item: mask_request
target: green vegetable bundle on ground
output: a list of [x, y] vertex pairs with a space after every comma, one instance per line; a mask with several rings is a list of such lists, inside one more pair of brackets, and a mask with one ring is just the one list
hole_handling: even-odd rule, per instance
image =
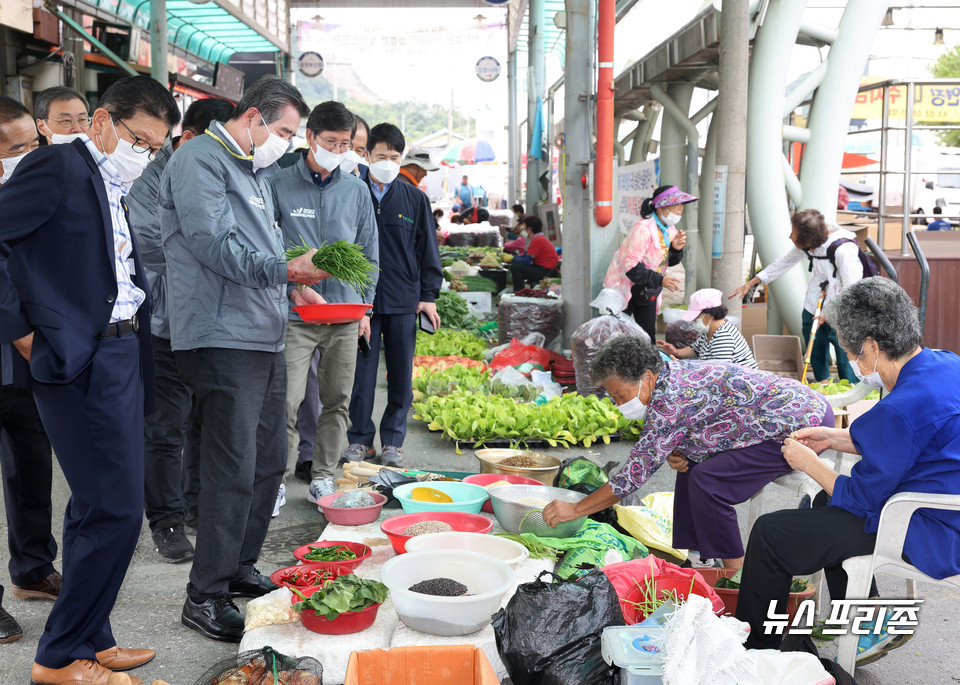
[[330, 620], [334, 620], [343, 612], [355, 612], [385, 601], [388, 595], [388, 588], [378, 581], [363, 579], [353, 574], [340, 576], [316, 591], [309, 597], [305, 597], [296, 587], [291, 590], [304, 600], [294, 604], [293, 609], [297, 611], [312, 610]]
[[[848, 380], [844, 379], [836, 381], [831, 377], [825, 381], [812, 383], [808, 386], [826, 396], [841, 394], [850, 390], [855, 386]], [[872, 400], [881, 398], [878, 390], [875, 390], [868, 395], [864, 399]]]
[[520, 443], [532, 439], [542, 439], [552, 446], [567, 446], [581, 444], [587, 447], [600, 440], [609, 443], [611, 434], [620, 433], [626, 439], [635, 438], [639, 433], [639, 424], [624, 418], [608, 398], [600, 399], [594, 396], [584, 397], [571, 393], [555, 397], [541, 405], [520, 402], [501, 396], [478, 396], [470, 391], [458, 391], [446, 396], [428, 398], [414, 404], [414, 418], [427, 422], [431, 430], [442, 431], [445, 436], [455, 441], [482, 442], [495, 439], [506, 439]]
[[482, 359], [483, 353], [487, 347], [487, 343], [483, 340], [466, 332], [441, 328], [431, 335], [418, 330], [415, 356], [460, 356], [478, 360]]
[[[361, 294], [372, 285], [371, 273], [375, 271], [375, 267], [367, 260], [360, 245], [343, 240], [340, 240], [328, 245], [324, 243], [319, 246], [316, 253], [311, 260], [315, 267], [348, 284], [357, 292]], [[308, 253], [312, 248], [301, 238], [302, 245], [294, 245], [284, 252], [283, 257], [287, 262]]]
[[441, 319], [443, 326], [458, 329], [462, 329], [464, 319], [469, 313], [469, 307], [466, 301], [454, 292], [447, 291], [443, 291], [436, 300], [437, 312]]
[[492, 379], [494, 375], [489, 369], [467, 368], [458, 363], [445, 369], [436, 370], [416, 368], [413, 382], [413, 389], [425, 396], [438, 396], [447, 395], [459, 391], [485, 395], [498, 395], [529, 402], [535, 400], [540, 393], [539, 387], [530, 385], [524, 386], [508, 385]]

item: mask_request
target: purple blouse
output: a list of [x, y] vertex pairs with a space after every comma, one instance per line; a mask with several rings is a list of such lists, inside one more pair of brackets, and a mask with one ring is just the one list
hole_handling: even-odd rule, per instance
[[820, 394], [795, 380], [725, 362], [670, 361], [663, 364], [647, 409], [646, 420], [637, 443], [622, 469], [609, 480], [612, 491], [620, 499], [641, 487], [675, 449], [694, 462], [701, 462], [716, 453], [748, 447], [769, 440], [781, 442], [793, 431], [803, 427], [820, 425], [828, 408], [827, 400]]

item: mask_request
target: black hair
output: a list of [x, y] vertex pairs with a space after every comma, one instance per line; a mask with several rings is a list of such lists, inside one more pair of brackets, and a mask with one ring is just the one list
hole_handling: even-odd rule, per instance
[[522, 214], [526, 211], [523, 205], [519, 204], [515, 204], [511, 207], [511, 211], [516, 212], [520, 212], [518, 213]]
[[641, 206], [640, 213], [642, 218], [648, 218], [652, 216], [654, 212], [653, 202], [653, 198], [665, 191], [673, 187], [672, 185], [667, 185], [656, 188], [650, 197], [643, 200]]
[[942, 208], [939, 206], [935, 206], [933, 209], [933, 214], [939, 215], [942, 214]]
[[453, 224], [462, 224], [462, 218], [460, 214], [455, 214], [451, 216], [450, 221]]
[[49, 117], [50, 105], [55, 102], [61, 102], [79, 99], [83, 104], [86, 111], [89, 115], [89, 103], [84, 95], [74, 89], [64, 86], [53, 86], [42, 91], [36, 94], [34, 98], [34, 114], [35, 118], [44, 120]]
[[532, 215], [526, 215], [521, 219], [519, 223], [524, 225], [531, 230], [534, 234], [538, 234], [542, 232], [543, 226], [541, 219], [539, 217]]
[[185, 112], [182, 123], [182, 130], [188, 130], [200, 136], [209, 127], [212, 121], [226, 121], [231, 117], [234, 107], [232, 103], [224, 99], [212, 97], [198, 100], [191, 104]]
[[406, 145], [404, 136], [400, 129], [392, 124], [384, 122], [376, 125], [370, 130], [367, 145], [367, 149], [372, 152], [373, 148], [379, 143], [383, 143], [390, 149], [402, 154]]
[[28, 109], [20, 102], [8, 96], [0, 96], [0, 127], [15, 121], [25, 116], [32, 118]]
[[309, 115], [310, 111], [299, 90], [288, 82], [274, 76], [263, 76], [246, 89], [233, 112], [231, 119], [237, 119], [252, 107], [258, 109], [266, 125], [279, 120], [288, 106], [294, 106], [301, 118]]
[[181, 119], [180, 111], [174, 98], [164, 86], [150, 76], [132, 76], [120, 79], [107, 88], [99, 101], [99, 107], [107, 110], [113, 119], [130, 119], [141, 114], [159, 119], [172, 129]]
[[441, 218], [444, 216], [444, 211], [441, 209], [434, 209], [433, 212], [434, 217]]
[[351, 139], [356, 133], [356, 118], [342, 103], [335, 101], [327, 101], [316, 105], [309, 116], [306, 126], [315, 136], [325, 131], [336, 132], [343, 132], [350, 131]]
[[354, 134], [362, 127], [366, 132], [369, 139], [370, 127], [364, 118], [354, 113], [353, 115], [355, 120]]
[[[471, 205], [460, 212], [459, 216], [464, 220], [473, 221], [473, 215], [474, 207]], [[489, 211], [486, 209], [481, 207], [477, 209], [477, 222], [489, 221]]]
[[701, 314], [709, 314], [713, 320], [720, 320], [724, 319], [727, 315], [728, 311], [727, 307], [723, 305], [718, 305], [720, 306], [707, 308], [701, 310]]

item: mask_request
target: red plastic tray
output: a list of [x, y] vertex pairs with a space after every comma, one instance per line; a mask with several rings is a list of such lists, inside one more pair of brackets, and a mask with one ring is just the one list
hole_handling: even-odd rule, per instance
[[322, 324], [332, 324], [359, 321], [373, 305], [358, 303], [326, 303], [322, 304], [301, 305], [292, 308], [300, 315], [304, 322]]

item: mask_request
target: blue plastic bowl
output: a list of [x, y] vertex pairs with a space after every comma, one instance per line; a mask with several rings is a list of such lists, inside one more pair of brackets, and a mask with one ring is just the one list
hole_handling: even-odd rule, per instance
[[[405, 513], [414, 513], [435, 511], [454, 512], [462, 512], [479, 514], [484, 503], [489, 498], [486, 488], [473, 484], [458, 482], [437, 481], [422, 483], [410, 483], [399, 486], [393, 490], [393, 494], [400, 503]], [[450, 496], [455, 501], [448, 503], [417, 501], [410, 498], [412, 491], [420, 486], [434, 489]]]

